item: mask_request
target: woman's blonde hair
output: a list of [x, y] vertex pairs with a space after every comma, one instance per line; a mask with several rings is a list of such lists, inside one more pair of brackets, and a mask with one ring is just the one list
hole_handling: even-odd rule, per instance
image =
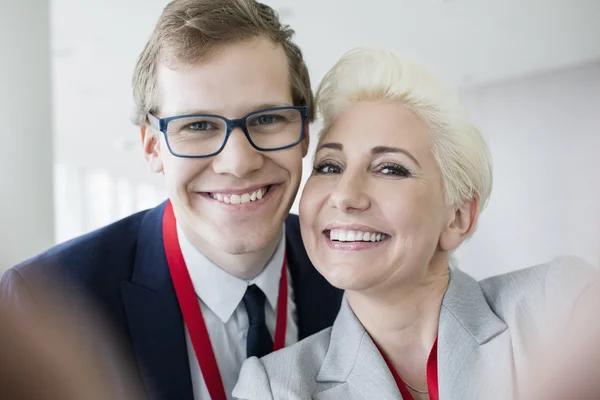
[[459, 205], [475, 196], [479, 201], [479, 211], [483, 210], [491, 193], [492, 183], [491, 160], [486, 142], [477, 128], [473, 125], [455, 93], [443, 88], [436, 77], [423, 66], [415, 62], [401, 57], [392, 51], [366, 48], [356, 48], [345, 54], [326, 75], [320, 84], [316, 96], [317, 112], [323, 123], [322, 138], [336, 118], [348, 107], [357, 101], [388, 101], [400, 103], [420, 117], [430, 128], [432, 136], [433, 154], [441, 173], [445, 190], [447, 205]]

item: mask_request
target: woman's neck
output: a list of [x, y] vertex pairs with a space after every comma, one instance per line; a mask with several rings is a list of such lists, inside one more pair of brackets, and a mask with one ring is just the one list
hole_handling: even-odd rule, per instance
[[441, 305], [449, 280], [448, 266], [444, 268], [437, 268], [426, 276], [406, 283], [401, 286], [387, 284], [385, 288], [379, 288], [367, 292], [355, 291], [347, 291], [347, 299], [352, 309], [371, 337], [395, 368], [399, 375], [412, 386], [422, 390], [427, 388], [426, 373], [426, 365], [429, 354], [437, 335]]

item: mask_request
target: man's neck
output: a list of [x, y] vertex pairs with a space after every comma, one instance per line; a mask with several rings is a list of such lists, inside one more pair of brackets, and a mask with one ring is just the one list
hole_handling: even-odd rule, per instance
[[281, 232], [270, 242], [264, 247], [258, 251], [240, 254], [233, 254], [222, 251], [206, 242], [182, 226], [182, 230], [186, 237], [195, 248], [214, 264], [226, 272], [240, 279], [247, 280], [251, 280], [260, 274], [265, 268], [275, 252], [281, 239], [282, 234]]
[[371, 337], [394, 366], [400, 375], [405, 381], [418, 388], [426, 388], [426, 365], [429, 354], [437, 335], [441, 305], [449, 280], [449, 276], [447, 268], [435, 268], [436, 272], [432, 272], [417, 283], [413, 282], [403, 287], [390, 287], [367, 293], [352, 291], [347, 292], [348, 303]]

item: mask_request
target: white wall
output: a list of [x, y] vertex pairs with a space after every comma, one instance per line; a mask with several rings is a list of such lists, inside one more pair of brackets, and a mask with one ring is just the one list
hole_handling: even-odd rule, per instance
[[483, 212], [479, 229], [473, 238], [457, 253], [461, 268], [481, 277], [539, 263], [561, 254], [569, 254], [581, 257], [596, 266], [600, 265], [600, 62], [575, 69], [466, 90], [461, 94], [473, 118], [488, 139], [494, 163], [494, 187], [488, 208]]
[[49, 19], [48, 2], [43, 0], [20, 0], [2, 2], [0, 14], [0, 188], [0, 272], [18, 262], [34, 255], [53, 243], [52, 164], [53, 149], [50, 68]]
[[55, 241], [60, 243], [96, 229], [139, 211], [155, 207], [166, 199], [166, 192], [161, 185], [155, 185], [144, 182], [137, 182], [122, 176], [113, 176], [106, 170], [92, 169], [65, 163], [57, 163], [54, 168], [55, 210], [56, 223], [55, 230]]

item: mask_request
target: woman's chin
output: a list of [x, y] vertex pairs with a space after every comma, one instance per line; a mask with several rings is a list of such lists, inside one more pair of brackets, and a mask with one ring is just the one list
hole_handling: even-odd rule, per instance
[[318, 269], [319, 271], [329, 283], [339, 289], [357, 291], [366, 289], [372, 285], [373, 277], [371, 276], [366, 276], [364, 269], [360, 267], [360, 271], [355, 271], [351, 266], [329, 266], [326, 270]]

